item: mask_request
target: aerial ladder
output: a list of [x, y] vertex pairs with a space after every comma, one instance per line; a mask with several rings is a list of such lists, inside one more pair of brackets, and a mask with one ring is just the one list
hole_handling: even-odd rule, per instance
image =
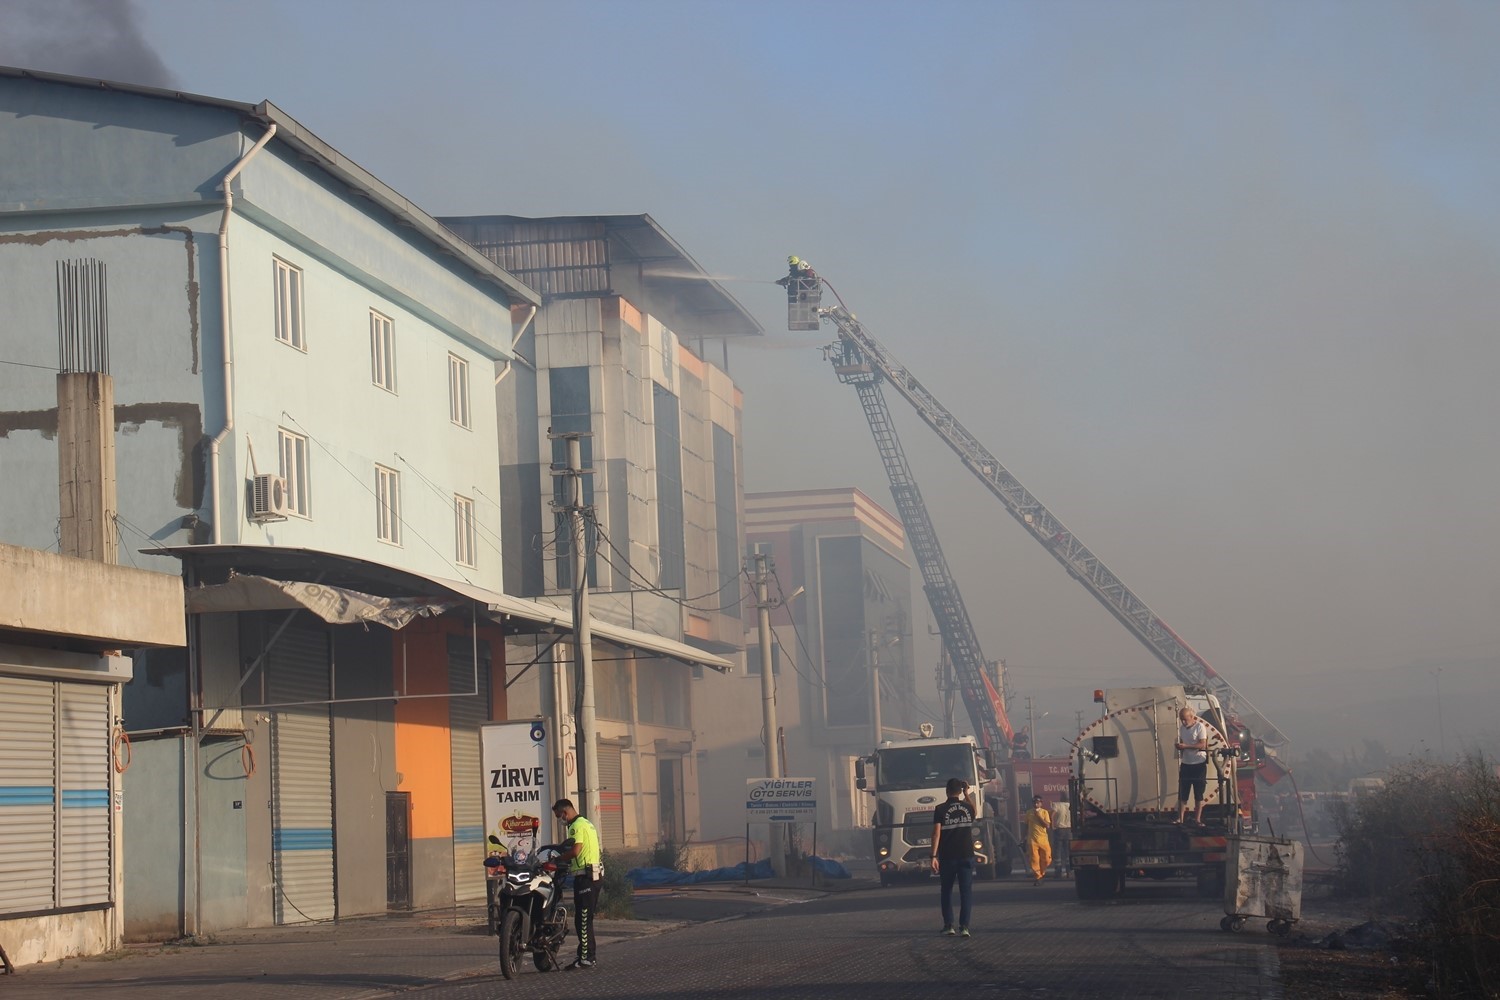
[[[923, 578], [924, 589], [933, 612], [965, 708], [976, 729], [976, 737], [997, 761], [1010, 757], [1014, 736], [1002, 695], [1003, 677], [998, 687], [991, 675], [958, 587], [952, 575], [919, 488], [907, 462], [881, 389], [883, 373], [857, 350], [842, 349], [836, 344], [825, 351], [840, 380], [856, 389], [889, 479], [893, 498]], [[790, 328], [818, 330], [818, 317], [825, 314], [841, 327], [854, 320], [846, 311], [837, 311], [844, 319], [834, 318], [836, 312], [818, 309], [819, 277], [794, 257], [790, 275], [783, 281], [788, 291]]]
[[979, 726], [976, 710], [984, 711], [983, 701], [971, 699], [971, 682], [963, 679], [977, 670], [983, 677], [982, 661], [962, 658], [978, 656], [978, 647], [925, 510], [889, 420], [880, 384], [890, 384], [1011, 514], [1047, 551], [1168, 668], [1181, 683], [1209, 690], [1259, 740], [1272, 747], [1286, 744], [1287, 737], [1222, 677], [1007, 470], [847, 309], [841, 299], [836, 307], [821, 306], [821, 286], [834, 288], [802, 261], [793, 257], [788, 276], [780, 280], [788, 294], [789, 330], [818, 330], [824, 318], [837, 328], [839, 340], [823, 350], [841, 381], [855, 386], [886, 466], [898, 507], [922, 569], [927, 591], [945, 643], [950, 643], [950, 627], [963, 653], [950, 647], [967, 710]]

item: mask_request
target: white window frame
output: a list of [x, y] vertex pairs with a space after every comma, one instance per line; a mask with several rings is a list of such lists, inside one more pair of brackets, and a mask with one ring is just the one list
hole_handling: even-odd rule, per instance
[[397, 546], [401, 545], [401, 515], [400, 474], [397, 470], [377, 464], [375, 468], [376, 474], [376, 536], [380, 540]]
[[273, 256], [273, 283], [274, 336], [276, 340], [306, 354], [303, 301], [303, 270], [280, 258]]
[[393, 394], [397, 392], [396, 377], [396, 363], [394, 333], [394, 320], [372, 308], [370, 314], [371, 370], [373, 384]]
[[458, 495], [454, 495], [455, 513], [455, 562], [459, 565], [471, 568], [477, 568], [477, 525], [475, 520], [474, 503], [473, 499]]
[[450, 407], [450, 422], [466, 429], [471, 429], [469, 378], [469, 363], [451, 352], [448, 356]]
[[309, 439], [304, 435], [282, 428], [278, 428], [279, 475], [287, 482], [287, 501], [292, 512], [304, 518], [310, 518]]

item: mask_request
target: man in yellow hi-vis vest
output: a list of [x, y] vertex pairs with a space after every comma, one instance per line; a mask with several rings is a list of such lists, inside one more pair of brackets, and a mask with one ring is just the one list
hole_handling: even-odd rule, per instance
[[566, 824], [569, 836], [574, 842], [571, 848], [560, 860], [569, 861], [569, 870], [574, 882], [575, 930], [578, 937], [578, 958], [565, 968], [569, 970], [593, 968], [596, 963], [596, 942], [593, 930], [593, 914], [597, 906], [603, 878], [602, 852], [598, 832], [590, 821], [579, 814], [570, 799], [562, 798], [555, 803], [552, 809], [554, 816]]

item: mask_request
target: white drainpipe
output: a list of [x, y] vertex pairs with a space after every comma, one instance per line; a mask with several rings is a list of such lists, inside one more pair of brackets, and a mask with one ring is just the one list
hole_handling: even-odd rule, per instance
[[232, 182], [249, 162], [271, 139], [277, 131], [277, 125], [273, 122], [256, 143], [232, 166], [220, 184], [224, 197], [224, 207], [218, 234], [218, 242], [221, 312], [221, 347], [223, 364], [225, 422], [221, 430], [211, 440], [209, 450], [209, 478], [212, 495], [212, 538], [214, 545], [221, 542], [221, 484], [219, 472], [220, 445], [234, 427], [233, 371], [229, 279], [228, 229], [233, 207]]
[[[512, 355], [517, 358], [521, 356], [514, 354], [516, 348], [537, 313], [537, 306], [529, 306], [529, 311], [514, 337], [511, 346]], [[499, 372], [495, 375], [494, 384], [498, 385], [512, 369], [512, 360], [507, 359]], [[522, 363], [526, 363], [528, 367], [533, 367], [521, 357]]]

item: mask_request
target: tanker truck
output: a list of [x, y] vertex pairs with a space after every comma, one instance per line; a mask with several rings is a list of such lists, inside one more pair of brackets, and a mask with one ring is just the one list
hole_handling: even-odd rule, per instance
[[[1239, 831], [1238, 748], [1224, 736], [1229, 730], [1218, 697], [1205, 689], [1179, 685], [1095, 691], [1095, 701], [1103, 704], [1103, 714], [1082, 731], [1073, 745], [1073, 770], [1069, 785], [1072, 841], [1070, 855], [1079, 899], [1104, 899], [1122, 892], [1128, 878], [1168, 879], [1175, 877], [1195, 877], [1200, 895], [1222, 897], [1229, 836]], [[1208, 763], [1202, 822], [1178, 824], [1178, 711], [1188, 705], [1209, 725]]]

